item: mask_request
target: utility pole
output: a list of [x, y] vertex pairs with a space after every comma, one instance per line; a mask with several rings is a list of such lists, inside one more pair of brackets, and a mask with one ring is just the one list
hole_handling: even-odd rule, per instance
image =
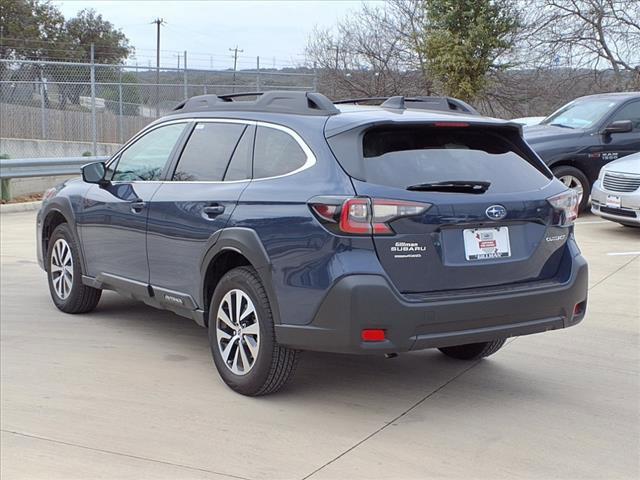
[[156, 117], [159, 117], [159, 105], [160, 97], [159, 93], [160, 73], [160, 27], [166, 22], [161, 18], [157, 18], [150, 23], [156, 23], [157, 31], [157, 37], [156, 60]]
[[179, 54], [175, 54], [172, 56], [177, 57], [177, 67], [178, 71], [180, 68], [180, 64], [181, 54], [177, 53]]
[[234, 56], [233, 77], [233, 84], [232, 93], [235, 93], [236, 78], [237, 64], [238, 52], [242, 53], [243, 51], [241, 48], [240, 50], [236, 44], [236, 48], [229, 48], [229, 52], [230, 51], [234, 52]]

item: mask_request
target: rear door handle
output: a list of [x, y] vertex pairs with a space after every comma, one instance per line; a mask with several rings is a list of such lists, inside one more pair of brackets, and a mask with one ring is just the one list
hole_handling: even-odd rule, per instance
[[142, 212], [142, 211], [146, 205], [146, 203], [142, 200], [136, 200], [130, 203], [130, 205], [131, 211], [134, 213], [138, 213]]
[[221, 205], [215, 204], [217, 205], [212, 205], [204, 207], [202, 211], [205, 218], [213, 219], [224, 212], [225, 208], [223, 205]]

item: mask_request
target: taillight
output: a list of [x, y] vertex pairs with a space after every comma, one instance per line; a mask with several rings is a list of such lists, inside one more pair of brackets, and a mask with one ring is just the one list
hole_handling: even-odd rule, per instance
[[329, 198], [325, 197], [316, 202], [311, 200], [310, 205], [313, 212], [326, 227], [337, 233], [352, 235], [391, 235], [395, 233], [389, 223], [400, 218], [415, 216], [423, 213], [430, 208], [432, 204], [385, 199], [371, 199], [367, 197], [343, 198]]
[[571, 189], [547, 199], [554, 209], [555, 213], [553, 221], [554, 225], [561, 226], [568, 226], [572, 225], [578, 216], [579, 200], [579, 196], [575, 190]]
[[363, 198], [347, 199], [342, 206], [340, 215], [339, 228], [343, 233], [354, 234], [366, 234], [371, 233], [371, 225], [369, 199]]

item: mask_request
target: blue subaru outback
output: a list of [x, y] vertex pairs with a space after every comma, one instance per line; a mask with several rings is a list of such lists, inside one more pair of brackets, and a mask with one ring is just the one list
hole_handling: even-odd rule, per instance
[[389, 354], [435, 347], [450, 357], [472, 361], [496, 352], [507, 338], [573, 326], [584, 318], [587, 298], [587, 265], [574, 240], [573, 227], [578, 205], [577, 194], [559, 182], [523, 140], [519, 125], [478, 115], [470, 106], [452, 98], [392, 97], [377, 105], [365, 99], [334, 103], [318, 93], [270, 92], [262, 94], [193, 97], [175, 108], [175, 112], [147, 126], [107, 162], [85, 165], [81, 179], [70, 180], [46, 193], [37, 221], [39, 264], [46, 270], [52, 300], [62, 312], [81, 313], [96, 309], [103, 289], [115, 290], [153, 306], [186, 316], [207, 328], [213, 359], [221, 378], [235, 391], [251, 396], [276, 392], [291, 377], [301, 350], [367, 354]]

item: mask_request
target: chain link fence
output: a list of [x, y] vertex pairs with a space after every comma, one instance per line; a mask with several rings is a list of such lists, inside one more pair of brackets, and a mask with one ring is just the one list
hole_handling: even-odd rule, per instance
[[248, 91], [287, 90], [316, 90], [317, 76], [313, 69], [265, 69], [259, 67], [259, 60], [253, 70], [208, 70], [181, 68], [155, 68], [151, 67], [46, 61], [0, 59], [0, 157], [7, 158], [94, 155], [109, 155], [130, 137], [153, 120], [170, 112], [175, 106], [186, 98], [207, 93], [220, 94]]

